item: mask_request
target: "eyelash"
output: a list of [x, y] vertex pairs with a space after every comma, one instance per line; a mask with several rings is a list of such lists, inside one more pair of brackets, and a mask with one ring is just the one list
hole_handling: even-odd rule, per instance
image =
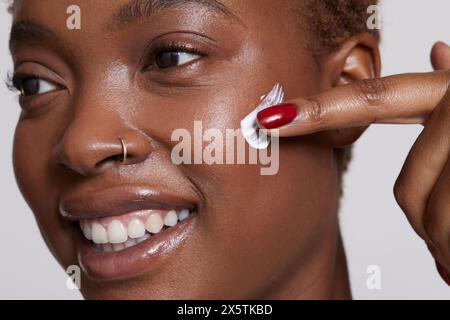
[[[26, 95], [21, 94], [20, 84], [24, 79], [31, 78], [35, 78], [52, 84], [56, 87], [62, 87], [61, 85], [44, 77], [38, 74], [26, 73], [16, 73], [13, 71], [8, 71], [6, 76], [5, 83], [6, 86], [8, 90], [15, 93], [19, 92], [20, 93], [20, 97], [25, 97]], [[33, 96], [37, 96], [42, 94], [37, 94], [35, 95], [30, 95], [30, 97]]]
[[[199, 55], [200, 58], [206, 56], [205, 53], [197, 49], [183, 43], [171, 42], [165, 44], [157, 45], [152, 48], [153, 52], [149, 55], [150, 57], [151, 63], [146, 65], [142, 70], [143, 72], [147, 71], [151, 68], [155, 67], [156, 58], [159, 54], [167, 52], [184, 52], [192, 54]], [[8, 71], [5, 80], [5, 84], [8, 89], [13, 92], [20, 92], [20, 82], [24, 79], [28, 77], [35, 77], [44, 80], [46, 80], [38, 75], [30, 74], [17, 74], [12, 71]], [[177, 67], [169, 67], [168, 69], [172, 69]]]
[[8, 71], [6, 77], [5, 82], [5, 86], [6, 84], [7, 89], [13, 92], [15, 92], [19, 91], [14, 84], [14, 72], [12, 71]]
[[[155, 67], [156, 57], [160, 54], [166, 52], [183, 52], [191, 54], [199, 55], [200, 57], [199, 59], [206, 56], [204, 52], [184, 43], [180, 43], [175, 41], [171, 42], [162, 44], [158, 44], [154, 46], [150, 49], [151, 53], [147, 55], [151, 63], [146, 64], [142, 70], [143, 71], [148, 71], [150, 68]], [[174, 69], [172, 68], [166, 68], [169, 69]], [[197, 60], [197, 59], [192, 62]]]

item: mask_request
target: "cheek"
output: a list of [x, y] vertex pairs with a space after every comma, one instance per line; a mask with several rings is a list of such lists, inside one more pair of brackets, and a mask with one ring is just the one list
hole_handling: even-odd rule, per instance
[[44, 137], [38, 139], [39, 135], [36, 131], [32, 131], [33, 127], [25, 123], [19, 123], [17, 126], [14, 139], [13, 160], [15, 175], [20, 189], [26, 200], [32, 208], [37, 206], [40, 201], [39, 192], [45, 183], [45, 177], [43, 173], [45, 172], [45, 163], [49, 150], [45, 147], [46, 141]]
[[[272, 233], [282, 233], [287, 230], [297, 231], [291, 233], [300, 236], [313, 232], [325, 219], [334, 215], [337, 201], [338, 180], [337, 173], [334, 168], [330, 151], [312, 146], [305, 143], [282, 142], [280, 148], [280, 161], [278, 174], [271, 176], [261, 176], [260, 171], [261, 165], [225, 166], [205, 168], [211, 181], [215, 182], [213, 191], [211, 184], [206, 192], [208, 196], [208, 205], [215, 211], [222, 211], [214, 219], [220, 219], [221, 223], [210, 226], [220, 231], [226, 225], [237, 229], [249, 231], [263, 234]], [[258, 239], [270, 238], [265, 236]]]
[[13, 160], [15, 176], [20, 190], [36, 219], [40, 230], [45, 241], [56, 258], [65, 265], [74, 264], [73, 258], [74, 254], [72, 248], [73, 244], [68, 232], [63, 232], [66, 227], [59, 218], [57, 201], [58, 197], [58, 187], [48, 178], [50, 177], [52, 141], [51, 132], [41, 130], [41, 126], [34, 125], [30, 122], [22, 121], [17, 126], [14, 139]]
[[[297, 267], [298, 263], [308, 258], [308, 254], [320, 243], [325, 243], [332, 238], [336, 223], [337, 195], [337, 177], [329, 150], [315, 147], [307, 138], [283, 141], [280, 146], [280, 165], [278, 174], [271, 176], [260, 176], [260, 165], [242, 165], [204, 166], [197, 168], [197, 176], [206, 198], [205, 215], [202, 219], [201, 238], [209, 240], [201, 243], [203, 247], [198, 251], [211, 253], [215, 258], [210, 261], [212, 267], [221, 278], [213, 280], [224, 289], [229, 288], [229, 283], [238, 283], [244, 290], [260, 290], [266, 279], [283, 275], [287, 269]], [[255, 292], [246, 292], [249, 297]], [[258, 272], [249, 272], [249, 270], [258, 270]], [[231, 296], [236, 293], [229, 291]], [[233, 261], [240, 263], [229, 263]]]
[[[198, 229], [203, 240], [200, 252], [214, 253], [215, 260], [210, 260], [217, 275], [228, 275], [216, 280], [224, 290], [228, 287], [226, 281], [240, 283], [242, 287], [255, 288], [267, 279], [301, 260], [321, 241], [325, 241], [331, 237], [336, 225], [338, 178], [330, 148], [316, 147], [312, 138], [303, 137], [296, 139], [283, 139], [280, 143], [279, 173], [273, 176], [260, 176], [261, 165], [202, 165], [185, 167], [191, 177], [196, 181], [205, 197], [205, 216], [201, 221], [203, 227]], [[240, 120], [258, 104], [260, 96], [266, 93], [278, 81], [284, 85], [287, 95], [292, 97], [312, 94], [317, 88], [317, 82], [309, 65], [305, 63], [294, 65], [299, 72], [290, 72], [282, 67], [277, 67], [276, 59], [272, 60], [268, 57], [258, 57], [269, 64], [262, 65], [254, 64], [252, 68], [241, 70], [241, 76], [234, 76], [229, 79], [231, 84], [202, 95], [196, 103], [198, 114], [190, 119], [190, 128], [194, 119], [201, 120], [204, 130], [212, 128], [217, 129], [224, 134], [225, 130], [239, 128]], [[249, 275], [248, 270], [260, 270]], [[229, 262], [239, 260], [239, 264]]]

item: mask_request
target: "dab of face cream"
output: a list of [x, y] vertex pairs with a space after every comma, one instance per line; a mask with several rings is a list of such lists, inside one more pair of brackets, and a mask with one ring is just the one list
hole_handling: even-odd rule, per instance
[[241, 121], [241, 130], [244, 137], [250, 146], [256, 149], [265, 149], [269, 146], [270, 142], [270, 138], [266, 135], [259, 131], [259, 128], [257, 122], [257, 114], [261, 111], [272, 106], [277, 105], [282, 103], [284, 98], [284, 94], [282, 86], [278, 82], [269, 93], [261, 98], [261, 103], [248, 115]]

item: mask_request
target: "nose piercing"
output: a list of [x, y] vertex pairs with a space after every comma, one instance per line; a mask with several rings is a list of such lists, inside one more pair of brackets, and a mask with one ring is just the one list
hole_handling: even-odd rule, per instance
[[123, 138], [119, 137], [120, 142], [122, 147], [122, 157], [121, 162], [125, 162], [127, 158], [128, 154], [127, 149], [125, 142]]

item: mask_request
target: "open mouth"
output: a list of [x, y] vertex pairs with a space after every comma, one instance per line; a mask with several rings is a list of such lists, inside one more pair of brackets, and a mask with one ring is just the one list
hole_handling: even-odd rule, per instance
[[150, 269], [154, 269], [164, 261], [170, 260], [174, 251], [181, 250], [195, 227], [197, 212], [197, 199], [187, 193], [183, 194], [166, 193], [153, 189], [122, 186], [118, 187], [80, 193], [65, 194], [60, 201], [60, 213], [63, 218], [74, 224], [74, 239], [76, 243], [76, 253], [79, 264], [89, 277], [103, 279], [121, 279], [131, 277]]
[[189, 218], [194, 213], [188, 209], [174, 210], [164, 210], [152, 209], [150, 210], [145, 210], [124, 214], [119, 216], [94, 219], [84, 219], [79, 221], [81, 230], [85, 238], [92, 241], [96, 249], [105, 252], [119, 252], [134, 246], [158, 234], [166, 232], [166, 230], [174, 227], [179, 223]]

